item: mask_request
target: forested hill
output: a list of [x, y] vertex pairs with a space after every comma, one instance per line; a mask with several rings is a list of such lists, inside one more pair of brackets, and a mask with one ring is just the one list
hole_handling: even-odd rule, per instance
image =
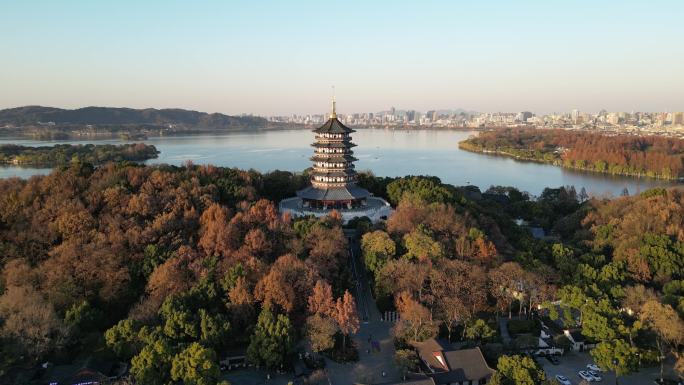
[[649, 136], [620, 135], [609, 136], [583, 131], [577, 131], [525, 128], [487, 131], [459, 143], [461, 149], [477, 152], [494, 153], [521, 159], [550, 163], [564, 167], [618, 175], [643, 176], [674, 180], [684, 178], [684, 139]]
[[[244, 350], [250, 364], [271, 371], [291, 371], [303, 346], [338, 363], [358, 360], [360, 353], [348, 337], [363, 327], [352, 293], [355, 285], [348, 261], [347, 238], [338, 212], [322, 218], [295, 218], [277, 213], [277, 202], [307, 185], [306, 177], [282, 171], [268, 173], [188, 164], [182, 167], [108, 162], [96, 168], [77, 160], [42, 177], [0, 179], [0, 384], [64, 383], [59, 379], [91, 366], [129, 369], [117, 384], [225, 384], [219, 359]], [[384, 224], [358, 218], [345, 226], [360, 236], [361, 260], [371, 280], [373, 297], [381, 311], [398, 311], [398, 322], [386, 324], [400, 348], [437, 337], [464, 345], [479, 346], [490, 366], [498, 368], [489, 384], [545, 384], [543, 368], [525, 354], [537, 345], [542, 321], [553, 335], [553, 346], [570, 350], [572, 343], [561, 330], [571, 329], [597, 345], [590, 353], [597, 366], [623, 375], [660, 364], [684, 373], [684, 192], [680, 189], [651, 189], [637, 196], [605, 200], [580, 198], [572, 188], [546, 188], [537, 200], [511, 187], [496, 186], [482, 193], [477, 188], [448, 186], [435, 177], [382, 178], [360, 173], [359, 185], [390, 201], [396, 211]], [[382, 362], [407, 372], [418, 364], [414, 351], [404, 348]], [[501, 318], [506, 318], [511, 341], [504, 343], [498, 331]], [[534, 238], [528, 227], [515, 224], [518, 218], [550, 235]]]
[[0, 131], [15, 132], [20, 129], [37, 131], [39, 129], [43, 131], [98, 129], [112, 133], [127, 131], [138, 133], [143, 130], [160, 129], [182, 132], [229, 130], [266, 127], [270, 124], [266, 119], [254, 116], [231, 116], [218, 113], [209, 113], [180, 109], [141, 109], [102, 107], [88, 107], [70, 110], [50, 107], [36, 106], [27, 106], [0, 110], [0, 127]]

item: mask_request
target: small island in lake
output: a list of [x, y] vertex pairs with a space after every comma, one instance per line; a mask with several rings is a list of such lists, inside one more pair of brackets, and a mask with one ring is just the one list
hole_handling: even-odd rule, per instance
[[65, 165], [74, 160], [95, 164], [99, 164], [111, 161], [142, 161], [158, 157], [159, 152], [155, 146], [142, 143], [133, 143], [131, 144], [114, 145], [108, 144], [104, 145], [86, 144], [73, 145], [69, 144], [59, 144], [52, 146], [33, 147], [9, 144], [0, 146], [0, 163], [6, 163], [22, 165], [38, 165], [51, 167]]
[[506, 128], [483, 132], [459, 143], [459, 148], [469, 151], [507, 156], [522, 160], [527, 160], [548, 163], [563, 167], [609, 174], [642, 177], [649, 177], [670, 180], [680, 180], [684, 178], [684, 139], [649, 136], [617, 135], [610, 136], [584, 131], [571, 131], [559, 129]]

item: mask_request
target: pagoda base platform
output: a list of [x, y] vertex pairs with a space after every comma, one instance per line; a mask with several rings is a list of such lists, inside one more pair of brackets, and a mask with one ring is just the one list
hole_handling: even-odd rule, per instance
[[393, 211], [389, 203], [382, 198], [374, 197], [368, 197], [364, 206], [354, 208], [334, 209], [317, 209], [304, 206], [303, 198], [297, 197], [283, 199], [279, 204], [279, 210], [281, 214], [288, 213], [293, 217], [305, 217], [307, 216], [322, 217], [327, 215], [334, 210], [340, 213], [342, 217], [343, 223], [347, 223], [354, 218], [367, 217], [374, 223], [385, 220], [391, 216]]

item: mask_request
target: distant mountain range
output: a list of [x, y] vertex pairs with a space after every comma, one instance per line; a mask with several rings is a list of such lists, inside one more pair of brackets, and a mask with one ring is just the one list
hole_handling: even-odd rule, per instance
[[249, 127], [260, 127], [268, 125], [268, 121], [262, 117], [244, 116], [231, 116], [218, 113], [209, 113], [180, 109], [142, 109], [99, 107], [88, 107], [70, 110], [50, 107], [36, 106], [27, 106], [0, 110], [0, 126], [31, 126], [44, 125], [67, 126], [83, 126], [87, 125], [100, 126], [158, 126], [162, 127], [179, 126], [188, 129], [196, 128], [216, 130], [237, 129]]

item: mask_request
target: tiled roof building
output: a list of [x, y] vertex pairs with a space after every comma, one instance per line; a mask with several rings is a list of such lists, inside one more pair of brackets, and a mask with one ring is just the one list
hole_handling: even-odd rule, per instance
[[420, 343], [413, 344], [421, 361], [423, 372], [414, 374], [412, 378], [401, 381], [385, 383], [381, 385], [481, 385], [488, 384], [495, 371], [488, 366], [479, 347], [458, 350], [454, 349], [445, 341], [433, 338]]
[[487, 383], [495, 371], [488, 366], [479, 348], [478, 347], [466, 349], [455, 350], [445, 341], [433, 339], [428, 340], [417, 344], [415, 346], [419, 356], [426, 369], [426, 374], [431, 377], [436, 385], [450, 384], [471, 385], [477, 384], [479, 385]]
[[357, 179], [354, 163], [357, 159], [353, 155], [352, 147], [356, 146], [351, 140], [351, 134], [356, 131], [346, 126], [337, 118], [335, 101], [333, 98], [333, 107], [331, 115], [327, 122], [313, 130], [316, 140], [312, 145], [314, 149], [314, 154], [311, 158], [313, 165], [313, 170], [311, 174], [311, 186], [298, 192], [298, 197], [302, 198], [305, 207], [322, 208], [332, 207], [336, 209], [360, 207], [364, 204], [364, 200], [370, 196], [369, 192], [354, 185]]
[[314, 154], [310, 159], [313, 163], [313, 167], [310, 180], [312, 185], [297, 192], [297, 197], [283, 200], [279, 206], [281, 212], [288, 212], [294, 216], [321, 216], [326, 215], [333, 210], [337, 210], [342, 216], [344, 222], [357, 217], [368, 217], [371, 221], [376, 222], [387, 218], [391, 213], [391, 209], [388, 203], [381, 198], [373, 197], [366, 189], [356, 186], [357, 174], [354, 163], [358, 159], [353, 156], [352, 148], [356, 146], [351, 140], [351, 134], [356, 131], [346, 126], [337, 118], [335, 100], [333, 99], [331, 117], [321, 126], [312, 131], [315, 133]]

